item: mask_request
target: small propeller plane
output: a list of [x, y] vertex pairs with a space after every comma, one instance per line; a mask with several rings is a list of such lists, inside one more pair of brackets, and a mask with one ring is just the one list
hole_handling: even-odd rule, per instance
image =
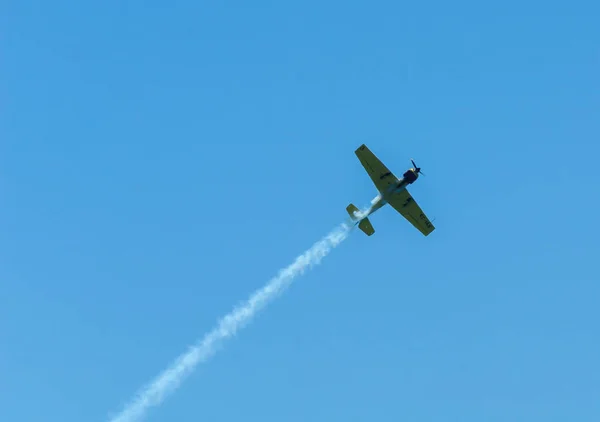
[[388, 203], [425, 236], [427, 236], [436, 229], [407, 190], [407, 186], [415, 182], [421, 173], [421, 169], [411, 160], [413, 167], [406, 171], [399, 180], [363, 143], [355, 152], [355, 153], [379, 192], [378, 196], [373, 200], [370, 208], [363, 213], [352, 203], [345, 208], [352, 219], [367, 236], [371, 236], [375, 231], [367, 217]]

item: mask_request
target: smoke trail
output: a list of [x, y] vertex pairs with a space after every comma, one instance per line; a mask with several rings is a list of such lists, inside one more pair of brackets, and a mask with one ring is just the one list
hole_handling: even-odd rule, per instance
[[254, 315], [291, 284], [296, 276], [302, 275], [305, 271], [320, 263], [322, 259], [334, 248], [347, 238], [353, 225], [348, 223], [343, 223], [301, 255], [290, 265], [282, 270], [264, 286], [258, 290], [244, 303], [222, 318], [214, 329], [205, 335], [203, 339], [193, 346], [185, 353], [181, 355], [164, 371], [140, 391], [132, 401], [118, 414], [110, 419], [110, 422], [133, 422], [141, 419], [150, 407], [160, 405], [168, 394], [173, 392], [198, 364], [206, 361], [213, 355], [224, 340], [235, 335], [237, 331], [251, 321]]

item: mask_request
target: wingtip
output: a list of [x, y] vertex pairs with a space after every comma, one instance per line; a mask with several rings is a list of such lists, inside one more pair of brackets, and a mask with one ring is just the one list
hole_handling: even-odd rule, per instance
[[366, 146], [364, 143], [360, 145], [355, 151], [355, 153], [359, 153], [357, 152], [362, 151], [366, 148]]

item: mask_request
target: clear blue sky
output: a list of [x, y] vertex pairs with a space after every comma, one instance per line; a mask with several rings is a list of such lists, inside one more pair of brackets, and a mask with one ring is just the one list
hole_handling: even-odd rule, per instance
[[39, 1], [6, 3], [1, 21], [3, 29], [0, 206], [0, 421], [102, 421], [248, 295], [346, 217], [347, 203], [366, 204], [377, 192], [353, 153], [364, 142], [398, 175], [408, 168], [412, 156], [425, 173], [409, 190], [438, 227], [427, 239], [388, 206], [371, 217], [377, 233], [369, 238], [357, 231], [319, 266], [296, 283], [148, 417], [147, 421], [462, 421], [598, 421], [600, 417], [599, 257], [600, 7], [597, 2], [425, 2], [335, 2]]

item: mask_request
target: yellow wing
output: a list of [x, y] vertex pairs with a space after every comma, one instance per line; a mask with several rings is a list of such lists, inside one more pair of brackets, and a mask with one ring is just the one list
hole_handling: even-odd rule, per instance
[[363, 144], [355, 152], [358, 158], [376, 187], [381, 192], [386, 191], [389, 186], [397, 182], [397, 179], [383, 163]]
[[435, 228], [410, 194], [406, 189], [395, 193], [389, 198], [388, 203], [404, 217], [425, 236], [429, 235]]

